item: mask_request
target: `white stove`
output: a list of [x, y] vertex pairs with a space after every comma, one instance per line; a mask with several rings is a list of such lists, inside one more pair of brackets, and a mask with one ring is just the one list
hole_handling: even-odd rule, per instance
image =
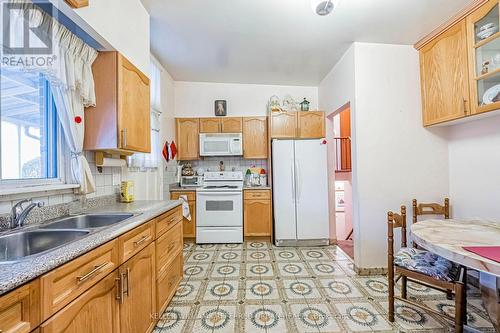
[[243, 243], [243, 174], [240, 170], [235, 172], [206, 172], [204, 175], [204, 184], [202, 188], [197, 189], [197, 215], [196, 238], [197, 243]]

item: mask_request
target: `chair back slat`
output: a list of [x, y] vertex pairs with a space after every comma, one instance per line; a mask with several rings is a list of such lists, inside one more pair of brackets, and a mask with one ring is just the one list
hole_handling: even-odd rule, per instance
[[418, 216], [425, 215], [442, 215], [446, 219], [450, 219], [450, 211], [449, 198], [445, 198], [444, 205], [436, 203], [418, 203], [416, 199], [413, 199], [412, 203], [413, 207], [413, 223], [417, 223]]

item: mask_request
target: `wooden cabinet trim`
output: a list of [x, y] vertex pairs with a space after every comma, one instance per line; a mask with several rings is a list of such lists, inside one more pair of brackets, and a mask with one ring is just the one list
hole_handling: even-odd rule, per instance
[[41, 333], [59, 333], [100, 332], [120, 333], [120, 327], [119, 304], [116, 299], [118, 292], [118, 270], [115, 270], [98, 283], [77, 298], [41, 325]]
[[87, 7], [89, 4], [89, 0], [65, 0], [65, 2], [73, 8], [78, 8]]
[[319, 139], [324, 138], [326, 134], [325, 125], [326, 122], [325, 117], [325, 113], [321, 111], [309, 111], [305, 112], [298, 112], [297, 127], [298, 138]]
[[476, 0], [471, 3], [447, 21], [442, 24], [416, 43], [414, 45], [415, 49], [419, 50], [438, 37], [447, 30], [462, 20], [470, 14], [490, 0]]
[[[469, 89], [468, 57], [466, 40], [467, 36], [465, 19], [435, 39], [420, 50], [420, 63], [422, 98], [422, 114], [424, 126], [427, 126], [465, 117], [470, 109]], [[434, 58], [442, 58], [443, 56], [450, 61], [448, 64], [437, 63]], [[438, 72], [436, 68], [440, 68]]]
[[178, 223], [158, 239], [156, 241], [156, 256], [157, 278], [165, 274], [166, 270], [173, 260], [177, 254], [181, 252], [183, 247], [183, 242], [182, 223]]
[[245, 159], [268, 159], [268, 122], [267, 117], [244, 117], [242, 126], [243, 140], [243, 151]]
[[155, 244], [151, 243], [119, 268], [120, 275], [125, 279], [124, 290], [124, 298], [120, 305], [120, 333], [151, 332], [155, 326], [156, 320], [154, 314], [156, 314], [156, 269]]
[[182, 213], [182, 208], [183, 207], [179, 206], [163, 214], [156, 218], [156, 239], [162, 235], [173, 227], [178, 223], [182, 221], [183, 218]]
[[183, 255], [181, 250], [177, 255], [172, 261], [169, 267], [165, 270], [166, 274], [161, 277], [158, 277], [157, 284], [157, 289], [156, 300], [158, 313], [162, 313], [167, 307], [170, 301], [173, 297], [182, 278], [183, 274]]
[[0, 297], [0, 332], [29, 332], [39, 325], [41, 320], [40, 307], [40, 288], [39, 279], [37, 279], [12, 291], [7, 294]]
[[113, 240], [55, 269], [44, 275], [40, 278], [42, 293], [42, 315], [44, 321], [91, 287], [118, 267], [118, 242]]
[[125, 262], [143, 249], [147, 247], [154, 239], [154, 220], [152, 220], [130, 231], [123, 235], [118, 238], [119, 256], [119, 260], [120, 264]]

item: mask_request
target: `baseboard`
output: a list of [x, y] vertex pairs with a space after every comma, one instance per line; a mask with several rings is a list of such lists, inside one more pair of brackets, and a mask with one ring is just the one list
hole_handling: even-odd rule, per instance
[[382, 275], [386, 275], [388, 271], [389, 270], [385, 267], [367, 268], [361, 268], [354, 265], [354, 270], [358, 276], [367, 276]]
[[338, 245], [337, 239], [329, 239], [329, 244], [332, 245]]

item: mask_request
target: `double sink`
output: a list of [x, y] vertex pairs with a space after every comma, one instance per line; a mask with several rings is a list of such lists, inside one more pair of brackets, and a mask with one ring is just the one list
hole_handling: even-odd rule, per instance
[[85, 237], [89, 234], [123, 221], [135, 215], [128, 213], [104, 213], [102, 214], [84, 214], [62, 218], [46, 224], [41, 225], [35, 229], [31, 228], [27, 230], [13, 231], [0, 237], [0, 264], [7, 263], [17, 262], [32, 256], [39, 255], [47, 251], [52, 250], [70, 242], [78, 240]]

